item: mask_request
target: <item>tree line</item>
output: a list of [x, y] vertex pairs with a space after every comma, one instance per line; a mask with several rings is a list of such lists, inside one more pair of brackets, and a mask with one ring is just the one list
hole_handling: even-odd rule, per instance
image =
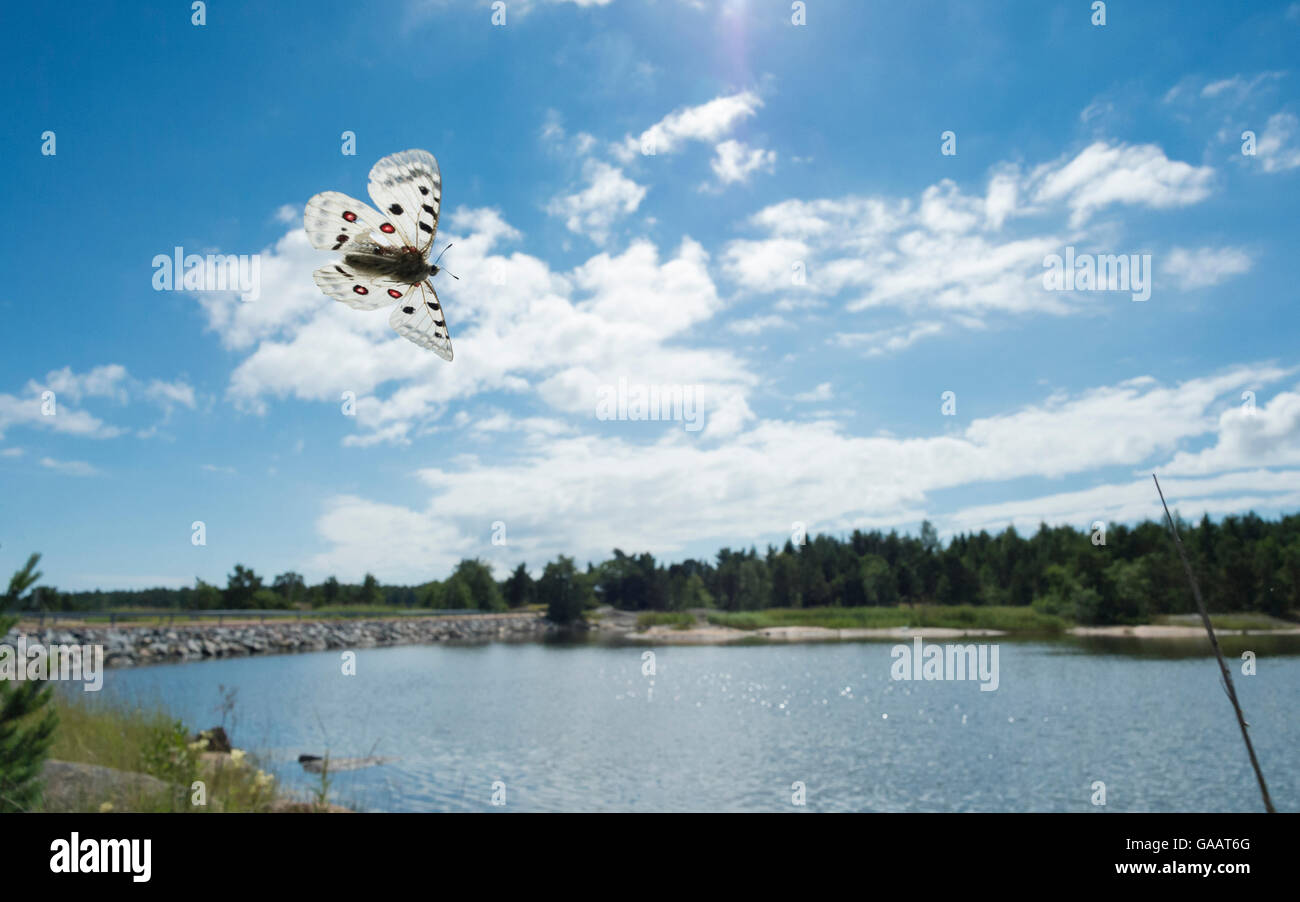
[[[673, 611], [707, 607], [729, 611], [828, 606], [883, 606], [905, 604], [1029, 606], [1086, 623], [1131, 623], [1194, 610], [1180, 563], [1165, 524], [1148, 520], [1131, 527], [1114, 523], [1101, 532], [1042, 524], [1032, 536], [1022, 537], [1012, 526], [995, 535], [985, 532], [959, 534], [945, 544], [927, 520], [917, 536], [857, 530], [846, 536], [817, 535], [800, 544], [719, 551], [713, 561], [692, 559], [665, 565], [648, 553], [630, 555], [616, 548], [609, 559], [581, 570], [570, 557], [559, 556], [535, 579], [522, 563], [500, 581], [487, 562], [463, 559], [447, 578], [411, 586], [385, 585], [368, 573], [360, 584], [341, 583], [333, 577], [311, 586], [295, 571], [276, 575], [269, 584], [251, 569], [237, 563], [223, 588], [196, 579], [195, 587], [64, 593], [44, 585], [31, 592], [31, 608], [66, 611], [142, 607], [190, 610], [226, 608], [309, 608], [365, 606], [503, 611], [541, 603], [559, 620], [570, 620], [602, 603], [629, 611]], [[1260, 612], [1282, 617], [1300, 608], [1300, 513], [1269, 521], [1252, 514], [1178, 523], [1210, 609], [1220, 612]]]

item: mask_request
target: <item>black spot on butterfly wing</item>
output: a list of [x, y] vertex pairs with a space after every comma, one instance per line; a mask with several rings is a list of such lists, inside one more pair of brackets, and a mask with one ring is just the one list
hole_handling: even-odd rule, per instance
[[402, 215], [404, 211], [401, 205], [397, 203], [393, 203], [388, 208], [391, 213], [395, 215]]

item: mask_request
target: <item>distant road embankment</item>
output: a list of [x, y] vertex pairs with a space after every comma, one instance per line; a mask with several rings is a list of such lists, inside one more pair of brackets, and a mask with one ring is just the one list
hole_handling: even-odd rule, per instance
[[115, 626], [63, 625], [39, 627], [34, 623], [20, 623], [0, 641], [13, 646], [23, 634], [29, 643], [103, 646], [107, 666], [124, 666], [253, 655], [435, 643], [447, 641], [484, 641], [540, 638], [557, 628], [537, 612], [514, 613], [342, 620], [202, 623], [170, 626]]

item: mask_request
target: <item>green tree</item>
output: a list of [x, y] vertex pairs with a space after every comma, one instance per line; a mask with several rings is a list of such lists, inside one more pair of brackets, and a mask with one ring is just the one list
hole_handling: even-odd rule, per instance
[[[31, 811], [40, 801], [42, 789], [40, 776], [56, 725], [56, 717], [50, 705], [51, 689], [42, 681], [13, 681], [0, 675], [0, 812]], [[12, 576], [6, 593], [0, 601], [0, 635], [7, 633], [18, 619], [2, 612], [16, 608], [41, 575], [36, 569], [41, 555], [32, 553], [23, 568]], [[25, 666], [25, 662], [14, 660], [15, 666]]]
[[263, 610], [286, 609], [290, 605], [283, 595], [271, 589], [263, 587], [255, 591], [249, 603], [252, 608]]
[[207, 583], [196, 577], [196, 583], [192, 598], [193, 608], [199, 610], [213, 610], [221, 608], [223, 601], [223, 596], [221, 591], [217, 586]]
[[738, 570], [735, 602], [738, 610], [758, 610], [770, 606], [771, 592], [771, 583], [768, 571], [763, 561], [755, 557], [750, 557], [741, 563]]
[[591, 594], [590, 586], [576, 568], [572, 558], [561, 555], [556, 561], [547, 564], [537, 586], [539, 601], [547, 605], [547, 618], [557, 624], [568, 625], [581, 619], [583, 611], [589, 602]]
[[535, 603], [537, 598], [536, 583], [529, 574], [524, 563], [520, 563], [503, 585], [502, 592], [508, 607], [516, 608]]
[[797, 608], [802, 606], [803, 600], [799, 587], [799, 578], [797, 561], [793, 553], [783, 551], [769, 559], [772, 585], [772, 605], [781, 608]]
[[263, 587], [261, 576], [257, 576], [251, 568], [246, 568], [241, 564], [236, 564], [233, 572], [228, 575], [228, 584], [225, 594], [225, 603], [228, 608], [235, 609], [248, 608], [252, 605], [254, 594]]
[[894, 574], [883, 557], [874, 554], [862, 557], [859, 567], [859, 577], [867, 605], [890, 606], [897, 604], [899, 600], [898, 586]]
[[358, 601], [362, 605], [371, 606], [381, 604], [384, 598], [382, 590], [375, 576], [370, 573], [366, 573], [362, 584]]
[[305, 581], [301, 575], [291, 570], [274, 577], [272, 588], [284, 598], [287, 608], [302, 600], [306, 592]]
[[677, 608], [681, 610], [696, 608], [709, 608], [714, 606], [714, 600], [699, 573], [692, 573], [686, 578]]
[[448, 581], [448, 589], [457, 597], [468, 600], [466, 607], [479, 610], [492, 611], [506, 610], [505, 599], [489, 565], [477, 559], [462, 559]]
[[339, 601], [341, 593], [341, 587], [337, 577], [330, 575], [321, 586], [321, 594], [324, 605], [329, 606], [337, 604]]

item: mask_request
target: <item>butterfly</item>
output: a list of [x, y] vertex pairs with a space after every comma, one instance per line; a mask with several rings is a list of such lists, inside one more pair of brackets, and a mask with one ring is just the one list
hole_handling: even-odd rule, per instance
[[375, 310], [394, 303], [389, 322], [399, 335], [451, 362], [453, 354], [444, 314], [431, 280], [442, 268], [428, 260], [437, 230], [441, 197], [441, 175], [434, 155], [422, 150], [408, 150], [381, 158], [369, 174], [369, 194], [379, 209], [337, 191], [317, 193], [306, 205], [303, 225], [314, 248], [343, 252], [342, 258], [313, 272], [314, 281], [326, 295], [359, 310]]

